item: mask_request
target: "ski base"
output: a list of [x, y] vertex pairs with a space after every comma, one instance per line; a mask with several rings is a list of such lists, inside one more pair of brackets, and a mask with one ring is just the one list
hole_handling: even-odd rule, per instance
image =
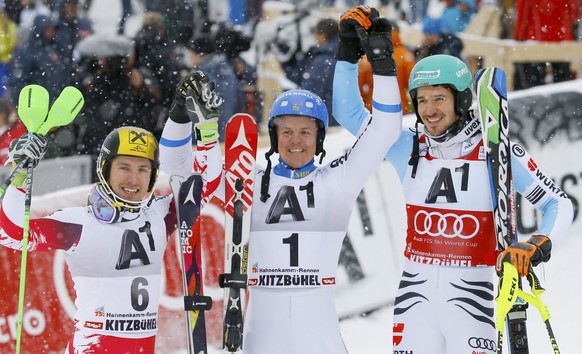
[[247, 263], [247, 246], [250, 230], [250, 219], [253, 191], [258, 134], [258, 129], [253, 117], [247, 114], [235, 114], [226, 124], [225, 147], [225, 273], [219, 276], [219, 284], [225, 290], [224, 302], [223, 343], [222, 348], [224, 352], [241, 352], [243, 345], [244, 311], [246, 305]]
[[[511, 166], [511, 156], [509, 136], [509, 123], [506, 78], [505, 72], [500, 67], [490, 67], [479, 70], [475, 75], [475, 83], [478, 101], [478, 109], [480, 114], [484, 145], [486, 149], [492, 201], [498, 250], [503, 250], [517, 240], [515, 213], [515, 201], [512, 181]], [[520, 299], [506, 312], [507, 340], [511, 354], [529, 354], [529, 349], [526, 328], [526, 315], [527, 303]], [[517, 289], [522, 289], [521, 280], [517, 279]], [[498, 343], [498, 353], [502, 351], [501, 343]]]
[[203, 180], [201, 174], [192, 174], [187, 177], [172, 175], [170, 179], [170, 185], [173, 192], [178, 222], [178, 235], [179, 239], [184, 291], [184, 308], [186, 312], [186, 322], [188, 341], [188, 354], [207, 354], [205, 311], [212, 308], [212, 298], [203, 295], [203, 285], [202, 262], [200, 232], [200, 204], [203, 185]]

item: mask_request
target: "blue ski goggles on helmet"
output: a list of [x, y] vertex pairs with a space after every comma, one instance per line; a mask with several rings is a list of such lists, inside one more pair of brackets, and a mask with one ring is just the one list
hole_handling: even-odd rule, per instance
[[88, 203], [95, 218], [103, 222], [108, 223], [112, 223], [116, 222], [119, 218], [120, 212], [119, 208], [113, 207], [113, 201], [108, 198], [106, 193], [102, 189], [101, 185], [97, 184], [90, 191], [88, 199]]

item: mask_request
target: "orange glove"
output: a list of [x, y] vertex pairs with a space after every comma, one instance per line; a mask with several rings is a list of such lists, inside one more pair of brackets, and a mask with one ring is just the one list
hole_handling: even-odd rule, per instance
[[340, 32], [342, 31], [342, 27], [346, 29], [354, 27], [358, 25], [362, 27], [366, 30], [368, 30], [372, 24], [372, 20], [380, 15], [375, 8], [365, 5], [360, 5], [355, 9], [348, 11], [341, 16], [340, 21]]
[[371, 27], [373, 20], [379, 16], [378, 11], [374, 8], [365, 5], [361, 5], [354, 9], [346, 12], [341, 17], [339, 23], [339, 41], [336, 49], [335, 56], [336, 60], [341, 61], [345, 61], [356, 64], [364, 54], [364, 52], [360, 45], [360, 41], [358, 36], [357, 29], [361, 27], [367, 30]]
[[500, 275], [503, 270], [503, 262], [508, 262], [515, 266], [520, 277], [529, 275], [530, 265], [535, 266], [542, 262], [546, 262], [550, 259], [551, 253], [551, 241], [546, 235], [535, 235], [525, 242], [517, 242], [511, 245], [500, 253], [497, 258], [496, 266], [496, 270]]

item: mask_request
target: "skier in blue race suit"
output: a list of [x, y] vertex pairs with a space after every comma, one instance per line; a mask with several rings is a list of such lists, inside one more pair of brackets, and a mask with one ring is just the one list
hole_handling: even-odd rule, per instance
[[[476, 352], [492, 354], [496, 352], [495, 301], [496, 270], [501, 273], [503, 262], [511, 262], [517, 269], [520, 276], [527, 275], [530, 267], [549, 260], [552, 248], [560, 244], [573, 219], [573, 208], [569, 199], [541, 170], [522, 146], [511, 142], [511, 164], [514, 189], [543, 213], [543, 219], [537, 232], [525, 242], [518, 242], [501, 251], [497, 249], [485, 151], [479, 119], [470, 108], [473, 100], [472, 77], [468, 67], [458, 58], [446, 55], [433, 55], [421, 60], [414, 66], [409, 79], [409, 91], [417, 117], [416, 129], [403, 128], [399, 140], [388, 149], [385, 158], [395, 168], [403, 187], [406, 207], [407, 225], [404, 268], [394, 304], [393, 352], [422, 354], [445, 353], [451, 354]], [[333, 114], [341, 125], [354, 134], [365, 128], [370, 115], [358, 93], [358, 65], [341, 60], [336, 66], [334, 81]]]
[[[386, 19], [372, 23], [365, 14], [372, 9], [363, 8], [360, 25], [354, 16], [346, 26], [359, 26], [372, 30], [361, 37], [341, 38], [338, 47], [339, 57], [353, 54], [352, 47], [365, 48], [358, 56], [375, 51], [383, 54], [378, 60], [385, 69], [374, 74], [375, 87], [381, 88], [373, 92], [374, 114], [367, 127], [362, 131], [353, 147], [344, 155], [323, 166], [316, 166], [315, 156], [325, 154], [323, 144], [328, 125], [328, 112], [321, 98], [309, 91], [297, 89], [284, 92], [275, 99], [269, 114], [268, 127], [271, 145], [266, 159], [275, 153], [279, 154], [278, 162], [272, 167], [269, 159], [266, 170], [256, 173], [253, 188], [248, 260], [248, 284], [250, 296], [244, 324], [244, 354], [341, 354], [347, 352], [340, 333], [339, 322], [335, 307], [335, 292], [336, 274], [341, 247], [355, 201], [366, 181], [382, 163], [386, 151], [401, 133], [402, 108], [396, 75], [395, 62], [391, 55], [393, 48], [390, 37], [391, 27]], [[174, 124], [166, 125], [162, 136], [161, 153], [173, 155], [174, 164], [160, 166], [166, 172], [184, 174], [192, 171], [192, 164], [184, 163], [193, 152], [190, 146], [177, 143], [190, 134], [189, 122], [179, 123], [174, 120]]]

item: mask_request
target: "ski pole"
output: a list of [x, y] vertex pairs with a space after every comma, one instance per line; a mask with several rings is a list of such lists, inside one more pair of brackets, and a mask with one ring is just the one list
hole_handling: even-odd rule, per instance
[[539, 279], [531, 268], [527, 277], [529, 283], [532, 290], [532, 294], [526, 292], [518, 287], [519, 277], [516, 268], [510, 262], [504, 262], [503, 267], [503, 273], [500, 279], [500, 283], [498, 295], [496, 299], [497, 303], [497, 316], [496, 327], [498, 331], [498, 344], [497, 353], [502, 354], [502, 343], [505, 326], [505, 319], [507, 314], [518, 298], [536, 307], [540, 313], [547, 330], [554, 354], [560, 354], [559, 348], [549, 320], [550, 314], [548, 309], [541, 299], [541, 295], [545, 290], [540, 284]]
[[[71, 86], [66, 87], [57, 98], [50, 109], [48, 109], [48, 92], [42, 86], [36, 85], [28, 85], [20, 93], [19, 98], [18, 115], [29, 132], [34, 132], [45, 136], [53, 128], [67, 125], [73, 121], [83, 106], [84, 100], [82, 93], [77, 89]], [[0, 198], [1, 198], [20, 170], [25, 167], [30, 158], [26, 158], [17, 165], [11, 172], [6, 180], [0, 188]]]
[[499, 285], [498, 295], [496, 299], [497, 305], [497, 313], [496, 328], [498, 332], [498, 340], [497, 353], [501, 354], [502, 352], [503, 335], [505, 330], [505, 319], [508, 313], [511, 309], [517, 298], [519, 286], [518, 288], [519, 277], [517, 270], [511, 263], [505, 262], [503, 265], [503, 272], [500, 278]]
[[25, 182], [25, 209], [23, 227], [20, 274], [20, 276], [18, 306], [17, 325], [16, 354], [20, 354], [20, 348], [21, 344], [24, 300], [26, 273], [28, 238], [30, 219], [30, 212], [32, 188], [33, 166], [32, 160], [27, 162], [27, 176]]
[[[40, 85], [28, 85], [20, 92], [18, 112], [21, 119], [29, 131], [35, 132], [44, 136], [53, 128], [69, 124], [79, 113], [84, 103], [83, 94], [76, 88], [69, 86], [64, 89], [54, 102], [50, 110], [48, 108], [48, 92]], [[27, 168], [27, 176], [25, 182], [25, 211], [23, 225], [19, 292], [17, 324], [16, 354], [20, 353], [25, 292], [29, 227], [30, 221], [30, 210], [32, 190], [33, 162], [27, 157], [15, 168], [0, 189], [0, 199], [4, 195], [5, 191], [20, 170], [25, 164]]]
[[535, 306], [538, 310], [546, 327], [552, 348], [554, 350], [554, 354], [560, 354], [559, 348], [549, 320], [551, 316], [548, 308], [546, 304], [542, 302], [541, 295], [545, 290], [541, 285], [537, 276], [534, 272], [531, 267], [527, 278], [533, 294], [526, 293], [520, 290], [520, 297], [529, 303]]

